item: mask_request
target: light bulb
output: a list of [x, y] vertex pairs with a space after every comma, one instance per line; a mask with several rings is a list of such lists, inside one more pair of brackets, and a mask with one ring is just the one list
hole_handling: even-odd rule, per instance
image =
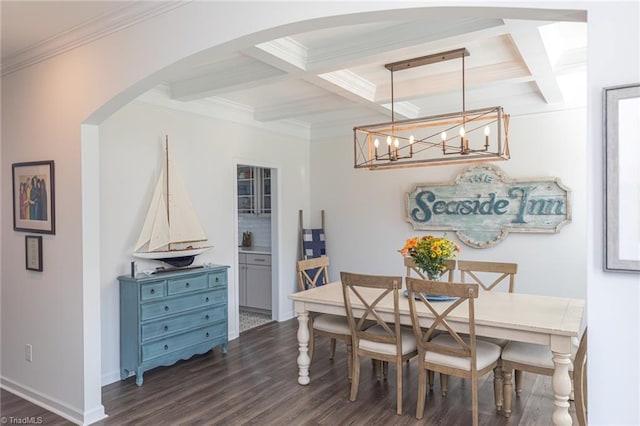
[[446, 141], [447, 137], [447, 135], [446, 131], [443, 131], [441, 134], [441, 138], [443, 142]]
[[399, 142], [398, 138], [395, 138], [394, 143], [394, 145], [397, 149], [399, 146]]
[[374, 147], [377, 148], [379, 147], [379, 140], [376, 138], [374, 141]]
[[412, 134], [409, 139], [409, 144], [413, 144], [414, 142], [414, 137]]
[[465, 131], [464, 127], [461, 127], [459, 131], [459, 135], [462, 137], [466, 136], [465, 135]]
[[392, 142], [392, 140], [390, 136], [387, 136], [387, 137], [386, 141], [388, 146], [391, 146]]
[[490, 130], [489, 126], [485, 126], [484, 130], [484, 134], [485, 136], [489, 136], [490, 132]]

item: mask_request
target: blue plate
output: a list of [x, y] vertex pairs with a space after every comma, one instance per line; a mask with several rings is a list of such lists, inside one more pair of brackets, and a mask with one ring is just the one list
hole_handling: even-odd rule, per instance
[[[449, 301], [457, 299], [456, 297], [440, 295], [433, 295], [425, 294], [426, 299], [430, 301]], [[404, 289], [404, 296], [408, 298], [408, 290]], [[415, 299], [419, 301], [419, 299], [416, 295]]]

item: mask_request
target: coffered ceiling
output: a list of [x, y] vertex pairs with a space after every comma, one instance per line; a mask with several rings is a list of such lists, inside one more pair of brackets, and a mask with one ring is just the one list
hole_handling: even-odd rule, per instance
[[[431, 16], [415, 16], [412, 20], [378, 22], [329, 28], [293, 34], [222, 55], [203, 56], [170, 75], [162, 86], [155, 88], [175, 105], [234, 108], [243, 111], [255, 121], [266, 126], [293, 126], [316, 138], [349, 132], [353, 126], [390, 121], [391, 75], [384, 64], [465, 47], [471, 54], [465, 60], [465, 108], [469, 109], [501, 105], [512, 115], [528, 114], [584, 106], [586, 75], [586, 24], [580, 21], [583, 17], [562, 11], [548, 12], [539, 20], [494, 19], [480, 16], [454, 20]], [[89, 43], [93, 37], [149, 18], [178, 6], [173, 2], [2, 2], [2, 73], [9, 72], [84, 41]], [[458, 59], [395, 72], [393, 77], [395, 119], [411, 118], [462, 110], [462, 62]], [[18, 20], [22, 23], [37, 20], [35, 25], [13, 25]]]

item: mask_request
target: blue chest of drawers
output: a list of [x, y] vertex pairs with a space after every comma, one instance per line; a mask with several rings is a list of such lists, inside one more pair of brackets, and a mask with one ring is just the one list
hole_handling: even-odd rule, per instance
[[227, 266], [217, 265], [212, 267], [157, 274], [139, 277], [122, 276], [118, 278], [120, 287], [120, 364], [121, 380], [125, 379], [134, 371], [136, 375], [136, 385], [141, 386], [143, 382], [143, 372], [155, 367], [171, 365], [182, 359], [187, 359], [196, 354], [202, 354], [220, 345], [222, 353], [226, 353], [228, 340]]

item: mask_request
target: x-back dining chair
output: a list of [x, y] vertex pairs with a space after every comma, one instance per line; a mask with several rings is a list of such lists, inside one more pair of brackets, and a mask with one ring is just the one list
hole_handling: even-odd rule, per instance
[[[397, 370], [397, 414], [402, 415], [403, 379], [402, 364], [417, 355], [416, 342], [410, 329], [401, 326], [399, 311], [399, 292], [402, 286], [402, 277], [396, 276], [385, 276], [367, 275], [341, 272], [341, 277], [345, 307], [352, 335], [353, 349], [353, 364], [350, 400], [355, 401], [358, 393], [360, 369], [360, 357], [366, 357], [388, 363], [395, 363]], [[360, 318], [355, 317], [353, 308], [354, 300], [362, 307], [363, 312]], [[371, 326], [369, 321], [374, 321], [375, 325]]]
[[[472, 418], [474, 426], [478, 426], [478, 378], [499, 367], [501, 348], [496, 344], [476, 339], [474, 301], [478, 296], [479, 288], [478, 284], [447, 283], [407, 277], [406, 281], [409, 294], [409, 303], [414, 334], [418, 345], [419, 373], [416, 418], [421, 419], [424, 413], [426, 393], [426, 372], [431, 371], [471, 379], [472, 387]], [[454, 329], [450, 323], [453, 312], [457, 307], [467, 305], [468, 321], [467, 335], [463, 335]], [[430, 312], [434, 317], [434, 321], [426, 328], [421, 327], [418, 310]], [[440, 302], [432, 303], [425, 295], [446, 296], [458, 298], [448, 304]]]
[[[348, 376], [350, 381], [352, 376], [352, 344], [351, 331], [347, 319], [341, 316], [326, 314], [310, 315], [309, 324], [309, 331], [310, 335], [308, 353], [311, 360], [313, 358], [315, 346], [314, 341], [315, 335], [324, 335], [330, 339], [330, 358], [331, 360], [335, 357], [336, 340], [341, 340], [345, 342], [347, 351], [347, 356]], [[326, 256], [297, 261], [297, 270], [299, 291], [302, 291], [329, 283], [328, 268], [330, 259]]]

